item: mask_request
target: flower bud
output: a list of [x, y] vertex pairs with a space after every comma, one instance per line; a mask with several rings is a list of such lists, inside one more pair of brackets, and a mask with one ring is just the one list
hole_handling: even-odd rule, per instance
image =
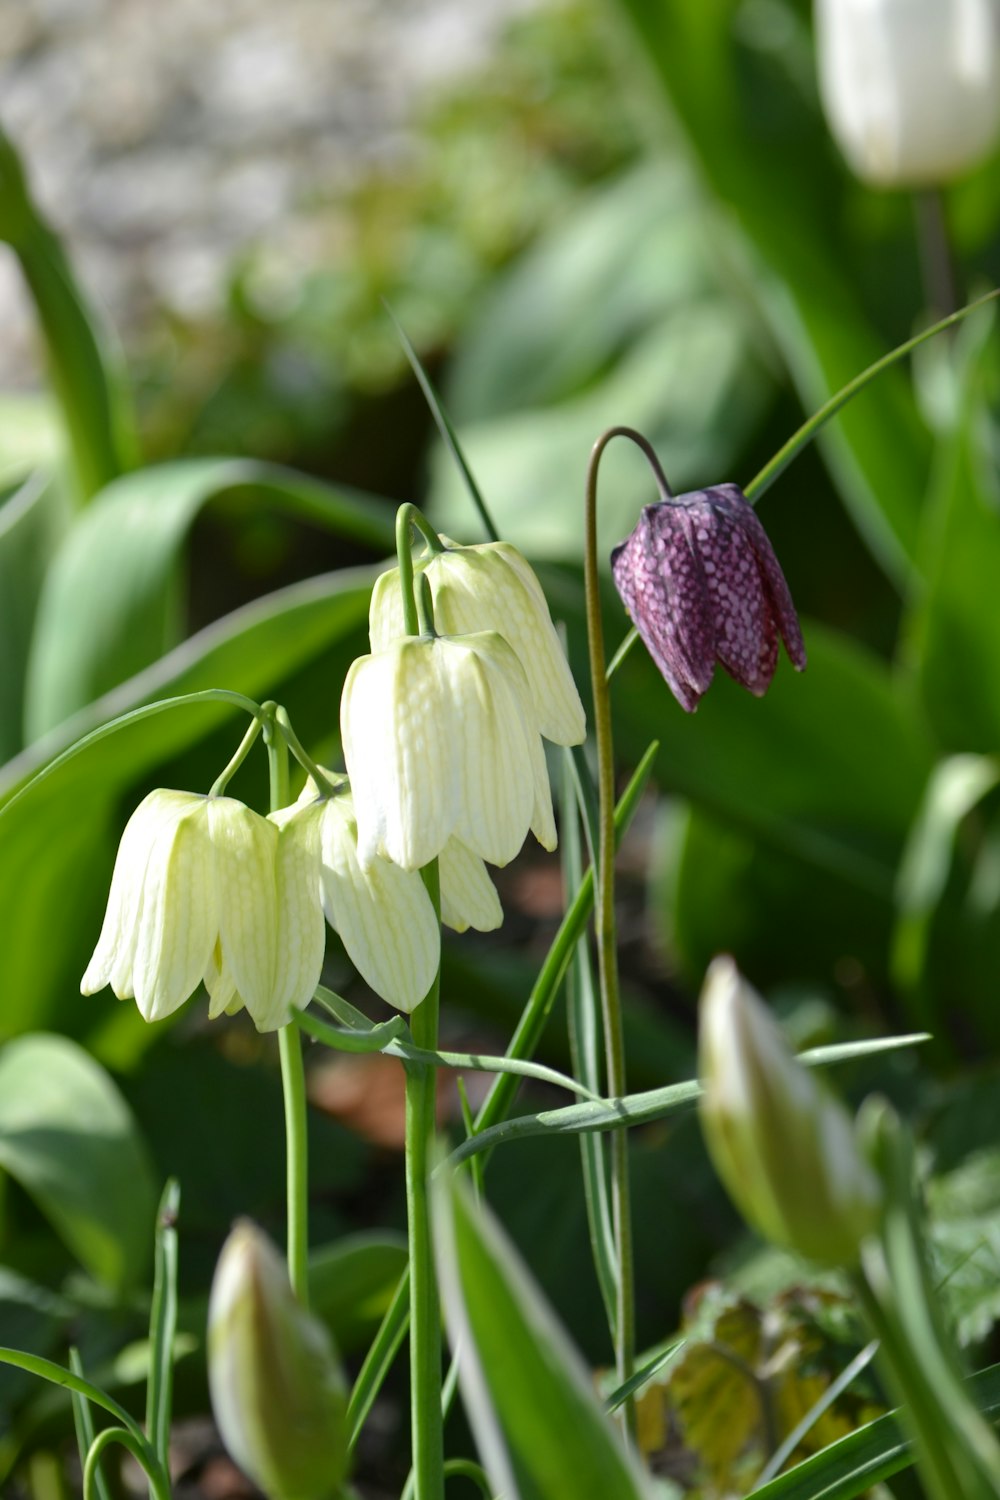
[[1000, 126], [1000, 14], [994, 0], [817, 0], [815, 15], [820, 91], [831, 131], [856, 175], [880, 187], [941, 185], [962, 174], [991, 149]]
[[699, 1070], [704, 1091], [699, 1107], [710, 1157], [733, 1200], [749, 1223], [768, 1239], [816, 1260], [837, 1266], [856, 1263], [861, 1241], [876, 1225], [881, 1193], [879, 1182], [859, 1151], [850, 1115], [817, 1078], [794, 1058], [766, 1007], [744, 980], [729, 957], [719, 957], [710, 966], [700, 1001]]
[[686, 711], [693, 712], [712, 680], [717, 660], [734, 679], [757, 697], [766, 693], [777, 666], [779, 636], [796, 670], [804, 670], [806, 655], [794, 606], [782, 570], [755, 511], [735, 484], [722, 484], [645, 506], [631, 535], [611, 553], [612, 571], [616, 587], [639, 634], [677, 700]]
[[236, 1225], [224, 1245], [213, 1280], [208, 1318], [208, 1375], [213, 1413], [225, 1446], [237, 1464], [271, 1500], [324, 1500], [338, 1489], [347, 1467], [346, 1384], [325, 1326], [310, 1314], [294, 1298], [282, 1258], [262, 1231], [245, 1219]]

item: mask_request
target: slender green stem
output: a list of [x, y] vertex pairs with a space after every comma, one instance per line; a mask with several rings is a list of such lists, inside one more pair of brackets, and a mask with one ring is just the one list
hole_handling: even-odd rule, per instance
[[420, 633], [418, 614], [414, 591], [414, 576], [411, 543], [411, 527], [416, 527], [432, 550], [441, 553], [444, 549], [439, 537], [416, 506], [406, 501], [398, 509], [396, 519], [396, 546], [403, 606], [405, 631], [406, 635], [416, 635]]
[[295, 732], [285, 708], [279, 705], [275, 709], [274, 720], [292, 754], [316, 785], [320, 793], [333, 794], [338, 790], [338, 784], [307, 754]]
[[953, 314], [957, 310], [959, 299], [957, 270], [943, 195], [939, 187], [915, 191], [914, 204], [920, 265], [928, 309], [939, 317]]
[[401, 1277], [375, 1337], [369, 1348], [352, 1390], [348, 1406], [349, 1449], [353, 1451], [375, 1399], [390, 1369], [407, 1330], [410, 1287], [410, 1276], [408, 1266]]
[[[89, 1403], [85, 1397], [74, 1391], [71, 1395], [75, 1431], [81, 1467], [85, 1465], [87, 1454], [96, 1436], [96, 1432]], [[96, 1500], [111, 1500], [110, 1490], [99, 1468], [95, 1476], [94, 1489]], [[79, 1352], [75, 1346], [71, 1346], [68, 1352], [70, 1368], [74, 1375], [83, 1378], [84, 1371]]]
[[912, 1358], [912, 1353], [903, 1346], [895, 1319], [888, 1315], [866, 1274], [860, 1270], [854, 1275], [854, 1287], [870, 1328], [879, 1341], [881, 1361], [886, 1367], [892, 1389], [902, 1402], [919, 1460], [924, 1481], [934, 1500], [972, 1500], [965, 1495], [946, 1444], [941, 1442], [942, 1422], [933, 1388]]
[[[616, 436], [624, 436], [641, 446], [669, 497], [670, 492], [655, 456], [645, 439], [631, 429], [616, 427], [607, 430], [594, 445], [588, 466], [585, 499], [585, 577], [586, 611], [598, 770], [599, 840], [595, 903], [598, 972], [603, 1018], [608, 1093], [620, 1099], [627, 1093], [624, 1039], [617, 966], [615, 897], [614, 758], [610, 700], [601, 614], [596, 522], [599, 461], [608, 443]], [[635, 1354], [634, 1277], [627, 1132], [623, 1128], [611, 1134], [611, 1197], [618, 1277], [614, 1332], [618, 1384], [625, 1385], [633, 1375]], [[625, 1429], [634, 1434], [636, 1420], [634, 1399], [628, 1398], [623, 1407]]]
[[493, 1500], [493, 1489], [485, 1472], [480, 1465], [470, 1460], [457, 1458], [448, 1461], [445, 1466], [445, 1477], [464, 1477], [475, 1483], [486, 1500]]
[[810, 417], [803, 423], [744, 489], [747, 500], [754, 504], [828, 421], [855, 397], [872, 379], [937, 334], [956, 325], [967, 316], [1000, 296], [1000, 289], [996, 289], [932, 325], [874, 362], [831, 397]]
[[304, 1308], [309, 1300], [308, 1273], [308, 1162], [306, 1096], [301, 1036], [293, 1023], [279, 1029], [278, 1035], [283, 1091], [286, 1140], [287, 1256], [291, 1288]]
[[209, 796], [222, 796], [229, 781], [246, 759], [263, 726], [262, 718], [255, 718], [245, 733], [237, 750], [221, 774], [217, 777], [210, 790]]
[[[301, 1037], [295, 1024], [287, 1024], [278, 1031], [278, 1039], [283, 1091], [286, 1144], [287, 1258], [291, 1288], [303, 1307], [308, 1307], [308, 1131], [306, 1089]], [[287, 805], [289, 794], [288, 745], [276, 721], [278, 709], [275, 703], [266, 703], [262, 708], [265, 742], [268, 750], [270, 806], [273, 812]]]
[[[443, 1427], [441, 1405], [442, 1360], [441, 1319], [431, 1233], [429, 1182], [436, 1118], [436, 1069], [423, 1062], [406, 1062], [406, 1182], [410, 1283], [410, 1349], [412, 1460], [416, 1500], [441, 1500], [443, 1489]], [[427, 995], [412, 1013], [411, 1027], [416, 1045], [433, 1052], [437, 1048], [440, 971]], [[436, 912], [440, 914], [440, 886], [436, 859], [422, 873]]]

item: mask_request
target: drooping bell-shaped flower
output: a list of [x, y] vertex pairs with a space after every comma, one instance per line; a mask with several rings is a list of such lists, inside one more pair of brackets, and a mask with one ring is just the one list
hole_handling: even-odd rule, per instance
[[279, 901], [299, 914], [299, 924], [286, 923], [282, 932], [292, 948], [298, 950], [310, 997], [320, 980], [325, 940], [323, 916], [340, 936], [349, 958], [371, 988], [396, 1008], [410, 1013], [429, 991], [439, 964], [440, 930], [429, 895], [418, 872], [404, 870], [378, 854], [363, 867], [358, 857], [356, 820], [352, 795], [345, 787], [323, 796], [310, 781], [296, 804], [269, 815], [281, 831], [278, 849]]
[[993, 147], [1000, 131], [1000, 14], [995, 0], [815, 0], [815, 28], [821, 96], [832, 133], [856, 175], [880, 187], [941, 186], [967, 171]]
[[87, 995], [109, 984], [119, 999], [134, 997], [145, 1020], [160, 1020], [179, 1008], [203, 980], [213, 998], [213, 1012], [245, 1004], [259, 1030], [273, 1029], [289, 1019], [287, 1005], [274, 997], [289, 990], [287, 975], [279, 971], [276, 884], [277, 828], [234, 798], [158, 789], [147, 796], [131, 816], [120, 841], [101, 935], [80, 986]]
[[326, 1500], [339, 1492], [348, 1464], [347, 1391], [345, 1379], [325, 1325], [303, 1308], [292, 1293], [284, 1261], [264, 1233], [247, 1220], [236, 1224], [223, 1247], [213, 1281], [208, 1312], [208, 1377], [213, 1414], [228, 1453], [270, 1500]]
[[452, 837], [480, 858], [501, 866], [516, 856], [530, 828], [545, 848], [555, 848], [556, 836], [544, 751], [524, 670], [509, 644], [494, 632], [459, 637], [411, 636], [354, 662], [347, 676], [341, 704], [341, 733], [357, 818], [359, 857], [365, 867], [380, 853], [407, 870], [416, 870], [440, 855]]
[[715, 1167], [733, 1200], [749, 1223], [771, 1241], [823, 1263], [848, 1266], [856, 1263], [862, 1239], [877, 1225], [882, 1189], [858, 1146], [851, 1117], [814, 1074], [794, 1058], [771, 1015], [728, 958], [717, 958], [710, 967], [700, 1001], [699, 1072], [704, 1092], [699, 1106], [706, 1142]]
[[439, 858], [441, 921], [459, 934], [471, 928], [483, 932], [494, 930], [502, 925], [503, 913], [498, 894], [486, 870], [483, 860], [468, 849], [454, 836], [445, 843]]
[[[432, 595], [435, 626], [441, 635], [458, 636], [494, 630], [508, 642], [524, 669], [541, 734], [554, 743], [569, 745], [583, 743], [586, 722], [582, 703], [553, 623], [543, 590], [532, 568], [517, 549], [505, 541], [465, 546], [440, 537], [444, 550], [414, 561], [414, 571], [427, 579]], [[380, 651], [406, 634], [398, 567], [379, 575], [373, 590], [369, 620], [372, 652]]]
[[786, 581], [762, 525], [737, 485], [726, 483], [646, 506], [629, 538], [611, 552], [614, 582], [639, 634], [682, 708], [692, 712], [710, 685], [717, 660], [734, 679], [757, 696], [765, 694], [776, 669], [779, 636], [795, 668], [803, 670], [807, 661], [798, 621]]

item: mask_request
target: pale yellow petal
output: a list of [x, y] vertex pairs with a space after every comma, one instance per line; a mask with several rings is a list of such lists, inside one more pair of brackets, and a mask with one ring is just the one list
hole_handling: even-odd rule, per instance
[[[296, 810], [293, 818], [282, 820], [277, 851], [277, 938], [274, 1004], [276, 1013], [287, 1015], [291, 1008], [305, 1008], [312, 999], [321, 976], [325, 947], [325, 927], [321, 902], [320, 861], [320, 826], [323, 804], [315, 800]], [[280, 815], [271, 814], [272, 821]]]
[[372, 593], [369, 612], [369, 634], [372, 653], [379, 652], [406, 635], [403, 607], [398, 568], [392, 568], [381, 574], [376, 580]]
[[482, 860], [475, 855], [456, 839], [452, 837], [439, 855], [439, 866], [442, 922], [454, 931], [463, 933], [470, 927], [482, 932], [494, 930], [502, 924], [503, 912], [499, 897]]
[[561, 744], [580, 744], [585, 736], [585, 717], [583, 707], [539, 582], [526, 560], [508, 543], [494, 543], [448, 551], [429, 560], [425, 573], [431, 584], [436, 628], [441, 634], [461, 635], [494, 630], [508, 642], [524, 669], [539, 730], [547, 738]]
[[452, 831], [457, 817], [460, 792], [458, 769], [464, 726], [456, 715], [440, 670], [441, 641], [409, 637], [383, 651], [355, 660], [347, 676], [341, 706], [341, 733], [358, 822], [358, 853], [366, 867], [380, 852], [402, 868], [414, 871], [437, 856]]
[[287, 1007], [279, 1015], [275, 1000], [277, 928], [276, 853], [279, 835], [275, 825], [231, 797], [209, 798], [209, 821], [218, 904], [218, 931], [221, 945], [222, 968], [231, 978], [259, 1030], [272, 1029], [288, 1020]]
[[151, 852], [158, 838], [165, 836], [190, 805], [190, 795], [161, 789], [149, 793], [134, 811], [123, 832], [116, 858], [103, 925], [95, 950], [81, 982], [82, 993], [91, 995], [109, 983], [119, 999], [133, 998], [133, 969], [143, 885]]
[[135, 999], [145, 1020], [158, 1020], [172, 1013], [192, 994], [205, 973], [218, 933], [218, 909], [208, 825], [208, 799], [190, 796], [186, 810], [154, 841], [143, 880], [133, 972]]
[[508, 644], [495, 634], [436, 641], [441, 650], [442, 671], [450, 687], [454, 741], [461, 758], [461, 804], [453, 832], [471, 851], [494, 864], [505, 865], [517, 854], [526, 837], [534, 803], [532, 739], [541, 744], [533, 722], [524, 722], [524, 674]]
[[214, 1020], [224, 1013], [235, 1014], [243, 1007], [242, 997], [238, 993], [234, 980], [230, 972], [223, 971], [221, 948], [217, 941], [212, 953], [203, 978], [206, 990], [209, 996], [209, 1019]]
[[350, 796], [343, 793], [324, 804], [321, 832], [321, 855], [324, 904], [327, 918], [340, 936], [351, 961], [374, 991], [400, 1010], [410, 1012], [428, 993], [437, 971], [440, 954], [440, 932], [432, 903], [418, 871], [407, 872], [378, 856], [363, 868], [357, 855], [354, 813]]

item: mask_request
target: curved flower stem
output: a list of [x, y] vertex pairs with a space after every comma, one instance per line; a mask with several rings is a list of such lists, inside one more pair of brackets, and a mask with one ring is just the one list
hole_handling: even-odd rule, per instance
[[[441, 1319], [432, 1243], [429, 1203], [430, 1160], [436, 1125], [436, 1071], [427, 1063], [406, 1061], [406, 1182], [410, 1284], [410, 1347], [412, 1459], [416, 1500], [441, 1500], [444, 1484], [441, 1390], [442, 1370]], [[428, 993], [410, 1017], [414, 1044], [433, 1052], [437, 1049], [440, 969]], [[421, 872], [436, 912], [440, 915], [440, 883], [436, 859]]]
[[210, 790], [209, 795], [214, 797], [222, 794], [231, 778], [243, 763], [261, 731], [264, 721], [261, 716], [255, 716], [235, 753], [221, 774], [217, 777]]
[[[614, 759], [610, 701], [601, 615], [596, 529], [598, 464], [607, 445], [617, 435], [637, 443], [649, 461], [664, 499], [671, 499], [671, 491], [656, 456], [646, 438], [629, 427], [612, 427], [602, 434], [593, 447], [587, 471], [585, 509], [585, 572], [586, 612], [598, 763], [599, 841], [595, 891], [595, 925], [604, 1033], [608, 1094], [619, 1099], [627, 1093], [624, 1039], [618, 979], [614, 887], [615, 840], [614, 817]], [[633, 1375], [635, 1350], [634, 1277], [627, 1134], [622, 1128], [611, 1135], [611, 1197], [618, 1275], [614, 1335], [618, 1385], [625, 1385]], [[624, 1424], [627, 1432], [635, 1433], [635, 1403], [630, 1397], [623, 1405]]]
[[411, 542], [411, 527], [416, 527], [433, 552], [439, 553], [445, 551], [440, 538], [418, 508], [410, 502], [404, 502], [398, 509], [396, 519], [396, 546], [404, 613], [405, 632], [409, 635], [420, 634], [416, 604], [414, 596], [414, 581]]
[[[283, 1092], [286, 1141], [287, 1260], [291, 1287], [303, 1308], [309, 1305], [308, 1270], [308, 1158], [306, 1096], [301, 1036], [295, 1024], [286, 1024], [278, 1033]], [[278, 705], [270, 702], [263, 705], [265, 742], [269, 758], [270, 808], [273, 812], [287, 805], [289, 794], [288, 745], [277, 721]]]
[[292, 754], [323, 794], [334, 794], [338, 789], [327, 775], [308, 754], [303, 747], [295, 732], [285, 708], [279, 705], [274, 712], [274, 720]]

